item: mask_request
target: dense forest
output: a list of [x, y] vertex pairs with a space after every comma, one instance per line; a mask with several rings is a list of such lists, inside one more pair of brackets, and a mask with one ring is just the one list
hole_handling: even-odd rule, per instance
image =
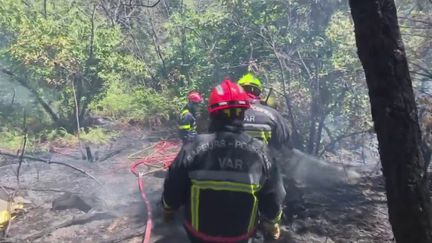
[[[255, 74], [265, 85], [263, 97], [287, 119], [294, 147], [307, 154], [329, 160], [350, 160], [365, 164], [367, 160], [378, 160], [378, 142], [385, 140], [375, 134], [372, 103], [374, 94], [366, 81], [369, 69], [362, 58], [361, 45], [354, 32], [355, 21], [352, 1], [334, 0], [317, 1], [297, 0], [36, 0], [0, 0], [0, 149], [15, 153], [20, 150], [35, 154], [49, 152], [55, 147], [79, 147], [82, 157], [86, 146], [91, 157], [95, 146], [102, 146], [123, 133], [126, 126], [135, 126], [142, 130], [164, 128], [175, 130], [178, 114], [187, 101], [186, 95], [192, 90], [200, 91], [206, 100], [212, 88], [228, 75], [235, 81], [248, 72]], [[421, 147], [427, 166], [432, 150], [432, 2], [428, 0], [397, 0], [396, 5], [398, 21], [411, 77], [422, 135]], [[204, 105], [199, 119], [204, 124], [207, 118]], [[375, 1], [387, 4], [394, 1]]]
[[[364, 74], [357, 56], [352, 22], [347, 3], [343, 1], [328, 1], [324, 4], [307, 1], [275, 1], [270, 4], [266, 1], [162, 1], [153, 7], [151, 1], [55, 1], [5, 1], [1, 3], [1, 57], [2, 85], [1, 146], [15, 149], [19, 146], [25, 123], [30, 137], [29, 142], [35, 148], [43, 148], [40, 144], [54, 138], [64, 138], [82, 128], [84, 140], [86, 134], [95, 133], [103, 140], [105, 132], [87, 128], [92, 122], [91, 117], [101, 116], [117, 120], [150, 123], [169, 120], [183, 105], [186, 93], [193, 89], [208, 94], [210, 88], [226, 75], [238, 78], [249, 70], [263, 79], [267, 88], [277, 97], [276, 106], [285, 113], [291, 127], [295, 146], [314, 155], [320, 155], [343, 138], [364, 133], [372, 129], [369, 105]], [[430, 97], [431, 74], [427, 66], [431, 59], [430, 17], [432, 7], [429, 1], [399, 1], [399, 17], [417, 93]]]

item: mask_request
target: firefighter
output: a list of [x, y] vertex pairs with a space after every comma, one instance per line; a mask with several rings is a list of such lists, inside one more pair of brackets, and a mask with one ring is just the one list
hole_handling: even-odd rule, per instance
[[274, 239], [278, 239], [280, 235], [279, 221], [282, 213], [282, 205], [285, 193], [280, 174], [276, 166], [272, 162], [264, 143], [247, 135], [243, 129], [244, 111], [250, 107], [247, 96], [242, 88], [229, 80], [225, 80], [214, 88], [209, 98], [208, 109], [210, 120], [209, 134], [197, 135], [194, 141], [183, 146], [169, 170], [165, 180], [162, 201], [166, 219], [171, 219], [174, 212], [184, 204], [186, 217], [184, 226], [191, 242], [248, 242], [255, 231], [259, 218], [267, 236]]
[[203, 101], [202, 97], [197, 91], [193, 91], [188, 94], [188, 103], [183, 109], [180, 114], [179, 125], [179, 134], [184, 144], [185, 143], [192, 141], [197, 134], [196, 129], [196, 119], [197, 111], [199, 106]]
[[[269, 145], [270, 150], [277, 159], [280, 164], [279, 166], [281, 169], [288, 168], [287, 164], [283, 165], [280, 163], [285, 162], [289, 163], [289, 161], [284, 161], [289, 156], [288, 154], [293, 148], [290, 140], [289, 129], [287, 125], [287, 121], [283, 118], [281, 114], [274, 109], [264, 104], [265, 102], [261, 101], [260, 97], [263, 87], [261, 81], [252, 74], [247, 72], [237, 83], [245, 90], [248, 95], [251, 106], [252, 107], [245, 112], [245, 117], [244, 124], [246, 132], [251, 136], [261, 140]], [[289, 217], [303, 213], [305, 211], [303, 199], [303, 195], [296, 182], [290, 173], [290, 171], [283, 171], [285, 178], [286, 189], [289, 193], [286, 199], [287, 211], [287, 216]]]
[[268, 106], [264, 105], [260, 98], [261, 92], [263, 87], [261, 81], [255, 77], [250, 73], [246, 73], [238, 82], [239, 85], [243, 87], [247, 94], [251, 105], [251, 109], [248, 109], [245, 113], [245, 129], [248, 134], [263, 141], [276, 150], [288, 149], [292, 149], [291, 142], [290, 144], [289, 129], [286, 120], [281, 116], [279, 112]]

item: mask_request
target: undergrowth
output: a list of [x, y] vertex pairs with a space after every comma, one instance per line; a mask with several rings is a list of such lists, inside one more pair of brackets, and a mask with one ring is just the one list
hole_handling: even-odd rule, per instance
[[[26, 151], [29, 152], [35, 152], [48, 151], [52, 146], [57, 147], [71, 147], [78, 146], [79, 142], [77, 134], [71, 134], [62, 128], [57, 129], [47, 130], [39, 132], [36, 134], [27, 134]], [[119, 134], [118, 132], [98, 127], [93, 128], [82, 129], [80, 135], [81, 142], [94, 145], [100, 145], [108, 143], [108, 142]], [[9, 130], [4, 128], [0, 133], [0, 149], [3, 149], [13, 151], [17, 151], [22, 148], [24, 137], [23, 131], [17, 130]]]
[[178, 104], [175, 98], [166, 93], [159, 93], [154, 90], [142, 88], [133, 90], [129, 88], [124, 84], [116, 83], [111, 84], [105, 97], [95, 104], [93, 104], [92, 109], [96, 115], [109, 117], [115, 120], [127, 122], [131, 120], [136, 121], [140, 121], [144, 123], [151, 123], [155, 118], [167, 121], [172, 114], [176, 113]]

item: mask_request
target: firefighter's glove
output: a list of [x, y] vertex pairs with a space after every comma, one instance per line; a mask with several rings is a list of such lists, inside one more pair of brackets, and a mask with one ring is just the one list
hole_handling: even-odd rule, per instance
[[279, 239], [281, 234], [280, 227], [279, 223], [274, 223], [266, 221], [263, 221], [262, 224], [262, 228], [265, 238], [274, 240], [278, 240]]

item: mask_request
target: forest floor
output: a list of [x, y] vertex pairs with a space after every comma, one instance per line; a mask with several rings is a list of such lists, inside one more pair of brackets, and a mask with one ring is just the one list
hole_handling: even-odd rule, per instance
[[[66, 148], [55, 148], [50, 154], [33, 155], [56, 161], [64, 162], [82, 169], [96, 177], [101, 184], [79, 172], [64, 166], [46, 164], [28, 160], [23, 161], [20, 176], [20, 189], [16, 191], [17, 183], [16, 174], [17, 160], [4, 157], [0, 162], [0, 199], [7, 200], [7, 194], [16, 193], [15, 197], [24, 203], [24, 210], [11, 221], [6, 237], [0, 238], [0, 242], [141, 242], [146, 223], [146, 208], [140, 196], [136, 177], [130, 172], [129, 168], [133, 161], [127, 158], [133, 153], [167, 135], [167, 133], [149, 133], [133, 127], [123, 128], [122, 135], [111, 141], [111, 143], [97, 148], [100, 160], [92, 163], [81, 160], [80, 152], [76, 149]], [[317, 185], [303, 188], [307, 212], [303, 217], [292, 220], [283, 227], [282, 242], [394, 242], [388, 221], [386, 201], [381, 177], [373, 174], [371, 170], [362, 168], [362, 177], [354, 183], [341, 183], [330, 186]], [[160, 198], [164, 175], [163, 173], [154, 173], [144, 177], [147, 193], [153, 205], [153, 223], [152, 242], [188, 242], [179, 219], [170, 224], [163, 223], [158, 203]], [[77, 208], [62, 209], [58, 202], [63, 198], [74, 201]]]

